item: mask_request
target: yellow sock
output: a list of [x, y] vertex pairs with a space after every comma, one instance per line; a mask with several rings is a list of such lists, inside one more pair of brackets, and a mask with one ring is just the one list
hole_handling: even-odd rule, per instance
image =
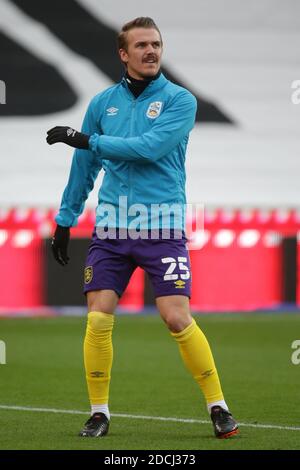
[[193, 319], [191, 324], [179, 333], [171, 333], [178, 343], [180, 352], [187, 369], [191, 372], [194, 378], [200, 387], [208, 404], [214, 402], [224, 399], [220, 384], [219, 378], [209, 344], [204, 334]]
[[89, 312], [86, 333], [84, 344], [84, 359], [89, 398], [92, 405], [108, 404], [110, 379], [113, 356], [112, 335], [112, 331], [114, 322], [114, 315], [100, 312]]

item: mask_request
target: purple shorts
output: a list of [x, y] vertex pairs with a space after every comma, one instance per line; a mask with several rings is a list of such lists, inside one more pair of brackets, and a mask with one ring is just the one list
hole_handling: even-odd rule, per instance
[[86, 261], [84, 275], [84, 292], [106, 289], [113, 290], [121, 297], [135, 269], [139, 266], [146, 271], [153, 286], [155, 297], [173, 295], [191, 296], [191, 274], [189, 253], [186, 246], [187, 239], [183, 233], [181, 239], [172, 238], [163, 240], [160, 233], [160, 239], [120, 239], [117, 235], [117, 239], [99, 239], [94, 230]]

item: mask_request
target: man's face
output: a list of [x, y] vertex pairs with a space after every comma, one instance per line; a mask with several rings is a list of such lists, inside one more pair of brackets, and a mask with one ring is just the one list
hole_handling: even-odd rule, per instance
[[161, 57], [162, 53], [162, 44], [159, 32], [155, 29], [145, 28], [133, 28], [127, 32], [127, 50], [123, 49], [119, 50], [121, 61], [127, 64], [127, 70], [130, 76], [136, 79], [142, 79], [151, 77], [156, 75], [160, 68]]

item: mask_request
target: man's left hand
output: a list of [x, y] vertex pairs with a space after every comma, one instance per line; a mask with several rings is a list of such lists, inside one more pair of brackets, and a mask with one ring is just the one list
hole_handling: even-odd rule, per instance
[[47, 143], [50, 145], [60, 142], [71, 146], [72, 147], [80, 149], [89, 149], [89, 140], [90, 136], [79, 132], [70, 127], [64, 126], [57, 126], [47, 131]]

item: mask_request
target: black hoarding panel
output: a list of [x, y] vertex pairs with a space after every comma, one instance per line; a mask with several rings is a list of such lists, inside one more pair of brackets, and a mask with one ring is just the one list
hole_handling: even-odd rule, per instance
[[51, 240], [49, 239], [45, 240], [45, 298], [46, 304], [53, 306], [85, 305], [86, 303], [85, 295], [83, 293], [83, 277], [85, 261], [90, 241], [90, 239], [71, 239], [70, 241], [68, 253], [70, 258], [69, 264], [65, 266], [62, 266], [57, 263], [53, 257], [51, 249]]

